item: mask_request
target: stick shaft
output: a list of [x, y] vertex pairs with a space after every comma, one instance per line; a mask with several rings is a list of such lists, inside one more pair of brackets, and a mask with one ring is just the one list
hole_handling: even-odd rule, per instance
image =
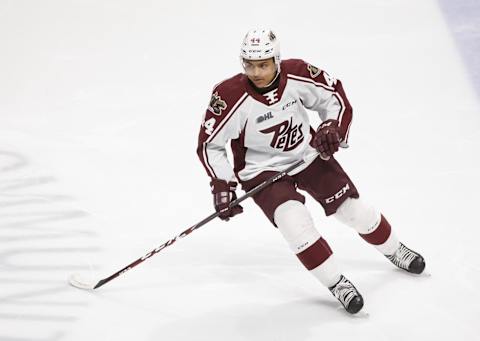
[[[183, 238], [195, 230], [206, 224], [220, 215], [221, 212], [214, 212], [204, 219], [158, 247], [113, 274], [99, 281], [94, 287], [95, 290], [114, 279], [153, 256], [174, 243], [179, 239]], [[266, 187], [283, 178], [290, 172], [303, 165], [306, 161], [300, 160], [283, 171], [279, 172], [255, 187], [244, 195], [235, 200], [230, 203], [229, 207], [232, 207], [251, 197]]]

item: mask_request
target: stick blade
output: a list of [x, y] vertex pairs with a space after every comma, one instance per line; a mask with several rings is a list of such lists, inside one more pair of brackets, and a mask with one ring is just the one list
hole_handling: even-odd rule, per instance
[[97, 282], [94, 281], [85, 277], [80, 274], [76, 273], [77, 274], [73, 274], [69, 277], [68, 282], [71, 286], [81, 289], [86, 290], [92, 290], [94, 289]]

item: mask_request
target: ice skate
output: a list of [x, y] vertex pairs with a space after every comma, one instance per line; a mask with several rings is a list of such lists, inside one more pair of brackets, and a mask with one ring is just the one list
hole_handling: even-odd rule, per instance
[[393, 255], [386, 256], [392, 263], [401, 269], [405, 270], [411, 273], [420, 274], [424, 271], [425, 267], [425, 263], [424, 259], [421, 255], [410, 249], [401, 243], [400, 245]]
[[362, 309], [363, 305], [363, 298], [352, 283], [348, 279], [342, 275], [339, 281], [333, 286], [329, 288], [331, 292], [342, 304], [347, 312], [354, 314], [358, 313]]

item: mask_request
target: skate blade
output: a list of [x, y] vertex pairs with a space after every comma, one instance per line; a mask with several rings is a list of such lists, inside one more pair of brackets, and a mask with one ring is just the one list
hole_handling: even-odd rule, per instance
[[425, 270], [422, 273], [418, 274], [408, 272], [406, 273], [414, 277], [431, 277], [432, 275], [429, 271]]
[[360, 319], [364, 319], [369, 318], [370, 314], [366, 311], [362, 310], [355, 314], [349, 314], [349, 313], [347, 314], [353, 318]]

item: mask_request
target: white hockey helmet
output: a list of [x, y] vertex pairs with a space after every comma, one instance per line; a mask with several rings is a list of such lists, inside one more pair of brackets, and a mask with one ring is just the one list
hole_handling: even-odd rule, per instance
[[275, 34], [272, 30], [263, 28], [256, 28], [248, 31], [243, 40], [240, 52], [240, 59], [243, 65], [243, 60], [260, 60], [274, 58], [274, 61], [277, 67], [277, 71], [280, 72], [280, 46]]

